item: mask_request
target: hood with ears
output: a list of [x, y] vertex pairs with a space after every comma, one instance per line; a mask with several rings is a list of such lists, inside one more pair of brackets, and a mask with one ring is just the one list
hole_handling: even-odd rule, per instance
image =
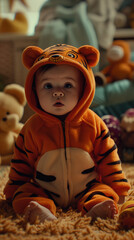
[[27, 101], [31, 108], [36, 112], [42, 116], [40, 117], [45, 117], [49, 118], [49, 114], [45, 112], [38, 108], [37, 99], [35, 95], [36, 94], [32, 88], [34, 76], [35, 72], [42, 66], [48, 64], [57, 64], [55, 65], [65, 64], [73, 66], [79, 69], [83, 73], [85, 80], [85, 85], [82, 97], [75, 108], [69, 114], [67, 118], [77, 120], [81, 118], [81, 117], [90, 105], [93, 99], [95, 91], [95, 82], [93, 74], [91, 67], [94, 67], [98, 63], [99, 59], [99, 51], [95, 48], [93, 46], [85, 45], [78, 48], [69, 45], [63, 44], [58, 44], [47, 48], [44, 50], [36, 46], [30, 46], [26, 48], [23, 52], [22, 59], [24, 65], [29, 71], [26, 79], [25, 86], [25, 90]]

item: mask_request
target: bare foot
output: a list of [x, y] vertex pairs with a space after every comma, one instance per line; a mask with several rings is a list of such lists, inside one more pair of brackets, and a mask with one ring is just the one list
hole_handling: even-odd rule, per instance
[[92, 218], [92, 220], [94, 220], [98, 217], [105, 219], [106, 218], [114, 218], [114, 217], [117, 213], [117, 212], [114, 202], [111, 200], [107, 200], [103, 202], [97, 204], [93, 207], [92, 208], [86, 215], [89, 216], [93, 217]]
[[50, 211], [50, 210], [46, 208], [38, 203], [34, 201], [31, 201], [28, 206], [27, 206], [25, 210], [24, 217], [26, 221], [26, 222], [30, 222], [31, 224], [35, 223], [35, 222], [37, 218], [37, 216], [40, 222], [44, 222], [45, 220], [49, 220], [49, 221], [57, 219]]

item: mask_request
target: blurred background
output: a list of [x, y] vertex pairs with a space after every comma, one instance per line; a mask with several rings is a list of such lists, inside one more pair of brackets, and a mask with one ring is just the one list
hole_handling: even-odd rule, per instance
[[39, 15], [39, 11], [44, 2], [46, 2], [46, 0], [26, 0], [27, 6], [27, 8], [21, 1], [15, 0], [14, 1], [12, 6], [12, 10], [10, 7], [10, 1], [8, 0], [0, 0], [0, 17], [5, 18], [14, 19], [14, 14], [17, 12], [24, 12], [28, 21], [28, 25], [29, 25], [27, 33], [28, 35], [32, 35], [34, 34], [34, 30], [36, 25], [38, 21]]

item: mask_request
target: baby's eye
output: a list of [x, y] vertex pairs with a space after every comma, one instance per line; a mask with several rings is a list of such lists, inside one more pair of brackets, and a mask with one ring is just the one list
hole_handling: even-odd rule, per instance
[[45, 89], [51, 89], [52, 88], [52, 84], [50, 83], [46, 83], [44, 86]]
[[63, 86], [66, 88], [72, 88], [73, 87], [71, 83], [67, 83]]

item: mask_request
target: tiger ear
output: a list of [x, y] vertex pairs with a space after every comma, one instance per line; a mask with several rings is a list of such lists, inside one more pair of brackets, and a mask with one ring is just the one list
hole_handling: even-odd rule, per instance
[[33, 64], [37, 57], [39, 57], [43, 52], [43, 50], [39, 47], [34, 46], [30, 46], [26, 48], [25, 48], [22, 54], [22, 60], [25, 67], [29, 69], [30, 68], [31, 68]]
[[96, 66], [99, 61], [100, 54], [98, 50], [94, 47], [89, 45], [83, 45], [85, 46], [81, 46], [78, 50], [79, 53], [83, 55], [84, 55], [84, 56], [86, 59], [90, 67], [92, 67]]

